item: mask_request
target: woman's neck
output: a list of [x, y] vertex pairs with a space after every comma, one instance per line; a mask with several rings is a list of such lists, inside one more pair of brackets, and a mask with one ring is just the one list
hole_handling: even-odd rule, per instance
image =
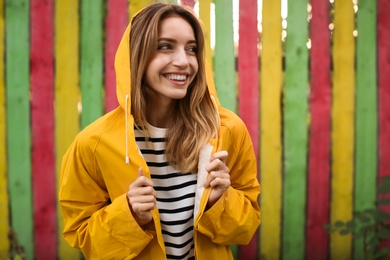
[[163, 106], [155, 104], [150, 106], [148, 109], [147, 114], [147, 122], [153, 126], [160, 128], [168, 128], [170, 122], [171, 122], [174, 111], [174, 104], [172, 103], [171, 105], [167, 106]]

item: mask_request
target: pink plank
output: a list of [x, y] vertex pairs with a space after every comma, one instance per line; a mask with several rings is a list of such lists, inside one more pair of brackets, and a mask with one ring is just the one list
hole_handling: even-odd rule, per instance
[[331, 113], [331, 84], [330, 61], [330, 50], [329, 13], [330, 9], [328, 0], [311, 0], [312, 10], [312, 17], [310, 25], [311, 51], [310, 49], [311, 65], [311, 89], [310, 102], [311, 118], [309, 148], [308, 184], [307, 213], [306, 254], [306, 259], [327, 259], [329, 247], [329, 239], [328, 235], [322, 226], [329, 223], [329, 207], [330, 199], [329, 195], [330, 175], [330, 143], [331, 131], [330, 127]]
[[32, 102], [32, 170], [34, 217], [34, 247], [36, 259], [56, 259], [57, 255], [56, 214], [56, 195], [54, 143], [54, 91], [53, 40], [53, 0], [31, 0], [31, 54], [30, 58]]
[[259, 129], [259, 62], [257, 44], [258, 40], [257, 19], [257, 0], [242, 0], [239, 4], [239, 35], [240, 35], [238, 47], [238, 66], [239, 88], [239, 96], [238, 113], [245, 123], [252, 138], [255, 149], [256, 155], [258, 155]]
[[117, 48], [128, 23], [128, 12], [127, 0], [107, 0], [107, 14], [105, 24], [106, 39], [105, 46], [105, 110], [106, 112], [110, 111], [118, 106], [118, 103], [116, 95], [116, 78], [114, 68], [114, 61]]
[[[378, 174], [380, 179], [390, 174], [390, 101], [390, 44], [389, 46], [390, 38], [390, 17], [388, 14], [388, 10], [390, 10], [390, 1], [386, 0], [378, 0], [377, 4], [378, 16], [378, 49], [379, 89], [379, 170]], [[388, 213], [390, 213], [390, 205], [383, 206], [383, 209]], [[390, 247], [390, 239], [387, 239], [382, 246]]]
[[[239, 30], [238, 59], [239, 94], [238, 109], [238, 113], [245, 123], [252, 139], [256, 156], [258, 159], [259, 141], [259, 68], [259, 62], [257, 45], [258, 41], [257, 16], [257, 0], [241, 0], [239, 3]], [[247, 246], [241, 246], [239, 251], [240, 259], [256, 259], [257, 257], [258, 234], [256, 233], [255, 235]]]
[[194, 8], [195, 2], [195, 0], [182, 0], [182, 2], [183, 4], [191, 7]]

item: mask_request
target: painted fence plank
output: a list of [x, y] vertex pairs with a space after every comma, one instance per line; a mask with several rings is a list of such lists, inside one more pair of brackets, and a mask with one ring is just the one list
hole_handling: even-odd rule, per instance
[[[258, 133], [259, 125], [259, 62], [257, 45], [259, 36], [257, 24], [257, 0], [241, 0], [239, 3], [239, 34], [240, 36], [238, 44], [238, 113], [246, 125], [252, 140], [256, 156], [258, 159], [259, 141], [259, 137]], [[255, 235], [247, 246], [240, 246], [239, 259], [256, 259], [258, 254], [258, 233], [255, 233]]]
[[34, 219], [34, 227], [35, 255], [36, 259], [55, 259], [57, 255], [56, 222], [55, 162], [54, 153], [54, 80], [53, 47], [53, 1], [45, 0], [31, 0], [31, 25], [30, 29], [31, 41], [30, 68], [31, 90], [32, 96], [31, 101], [32, 133], [32, 168]]
[[[60, 176], [62, 157], [79, 131], [79, 114], [78, 105], [80, 104], [79, 73], [79, 0], [56, 0], [55, 5], [55, 70], [55, 139], [56, 167], [57, 184], [58, 186]], [[64, 227], [62, 214], [57, 203], [58, 258], [62, 260], [71, 260], [80, 258], [80, 251], [72, 248], [67, 244], [62, 235]]]
[[[367, 209], [376, 207], [377, 162], [378, 136], [378, 117], [377, 110], [378, 106], [377, 97], [377, 72], [376, 23], [376, 1], [364, 0], [358, 1], [357, 28], [358, 33], [356, 50], [357, 54], [356, 71], [356, 134], [355, 185], [354, 199], [355, 211], [361, 211]], [[364, 243], [363, 238], [355, 238], [354, 245], [354, 259], [364, 259]]]
[[81, 17], [80, 58], [80, 78], [82, 103], [81, 124], [82, 128], [91, 123], [103, 114], [103, 26], [103, 4], [102, 0], [83, 0], [81, 3]]
[[260, 90], [260, 130], [261, 134], [260, 139], [260, 178], [262, 185], [262, 193], [260, 201], [262, 209], [262, 223], [260, 229], [260, 246], [261, 254], [267, 259], [280, 259], [281, 233], [282, 166], [281, 115], [281, 91], [283, 74], [282, 73], [282, 51], [281, 34], [282, 30], [281, 19], [281, 2], [272, 0], [263, 0], [263, 5], [262, 16], [263, 20], [261, 40], [262, 46], [261, 59]]
[[9, 225], [9, 199], [7, 185], [8, 180], [7, 176], [6, 135], [6, 117], [5, 96], [4, 59], [4, 54], [5, 48], [4, 44], [5, 40], [4, 29], [4, 1], [0, 0], [0, 259], [9, 259], [9, 248], [10, 244], [8, 239]]
[[9, 187], [11, 206], [11, 226], [20, 245], [23, 246], [26, 259], [32, 259], [34, 258], [32, 197], [31, 178], [31, 156], [30, 115], [29, 52], [29, 1], [25, 0], [8, 0], [5, 2], [6, 26], [6, 75], [7, 125], [8, 165]]
[[117, 107], [118, 103], [116, 95], [116, 77], [114, 67], [115, 54], [122, 36], [127, 26], [128, 22], [127, 4], [128, 0], [107, 0], [107, 13], [105, 21], [105, 46], [104, 50], [105, 52], [104, 67], [105, 75], [104, 80], [105, 84], [105, 112], [108, 112]]
[[184, 0], [180, 1], [183, 2], [181, 3], [192, 8], [194, 8], [195, 4], [195, 0]]
[[305, 220], [306, 198], [307, 145], [308, 127], [308, 82], [309, 78], [308, 71], [308, 50], [306, 44], [308, 38], [307, 13], [308, 0], [297, 0], [293, 2], [288, 1], [287, 34], [285, 49], [286, 64], [285, 73], [284, 110], [283, 116], [284, 122], [284, 159], [283, 216], [283, 232], [282, 259], [305, 259]]
[[[379, 90], [379, 163], [378, 171], [379, 179], [390, 175], [390, 102], [390, 48], [389, 44], [390, 40], [390, 17], [388, 13], [390, 9], [390, 1], [384, 0], [378, 0], [377, 4], [378, 6], [378, 46]], [[388, 213], [390, 213], [390, 204], [382, 207]], [[385, 246], [390, 247], [390, 238], [382, 245]]]
[[150, 4], [151, 0], [130, 0], [129, 3], [128, 7], [129, 17], [130, 18], [136, 14], [139, 11], [145, 7]]
[[233, 111], [237, 111], [237, 93], [235, 56], [233, 36], [233, 5], [232, 0], [214, 0], [215, 8], [215, 37], [214, 60], [214, 76], [217, 92], [222, 106], [227, 108]]
[[[233, 5], [232, 0], [214, 0], [215, 12], [215, 35], [214, 58], [213, 60], [215, 85], [221, 105], [235, 112], [237, 108], [236, 73], [233, 34]], [[232, 250], [235, 257], [238, 257], [238, 246], [232, 246]], [[209, 44], [206, 44], [206, 52], [209, 52]]]
[[213, 51], [211, 47], [211, 31], [210, 18], [211, 0], [203, 0], [198, 2], [199, 4], [199, 17], [203, 24], [203, 28], [205, 37], [205, 46], [206, 52], [205, 54], [206, 60], [210, 66], [211, 70], [214, 71], [213, 68], [214, 67], [213, 62]]
[[331, 76], [330, 43], [330, 32], [328, 28], [330, 21], [329, 17], [330, 5], [329, 0], [311, 0], [312, 12], [312, 17], [310, 23], [310, 37], [311, 41], [310, 58], [310, 127], [308, 163], [307, 190], [307, 211], [306, 234], [306, 259], [313, 259], [324, 260], [328, 259], [329, 245], [329, 237], [323, 226], [329, 223], [329, 203], [330, 197], [329, 193], [330, 179], [330, 144], [331, 128], [330, 124], [331, 120]]
[[[333, 62], [334, 66], [333, 77], [332, 129], [332, 171], [331, 192], [332, 196], [331, 205], [331, 224], [338, 220], [347, 221], [352, 219], [353, 203], [352, 199], [353, 189], [354, 134], [354, 112], [355, 78], [354, 70], [355, 40], [353, 35], [354, 27], [354, 13], [352, 1], [335, 1], [335, 15], [334, 22], [335, 26], [333, 48]], [[331, 250], [331, 259], [351, 259], [352, 240], [350, 235], [341, 236], [338, 232], [333, 232], [331, 236], [330, 246]]]

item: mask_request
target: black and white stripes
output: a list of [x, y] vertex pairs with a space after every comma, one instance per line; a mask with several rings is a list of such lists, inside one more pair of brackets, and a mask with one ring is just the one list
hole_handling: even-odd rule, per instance
[[185, 174], [178, 172], [167, 163], [164, 155], [165, 151], [165, 136], [167, 129], [158, 128], [148, 125], [150, 136], [149, 140], [146, 141], [141, 131], [135, 129], [136, 142], [150, 170], [152, 179], [157, 196], [157, 205], [160, 215], [160, 221], [168, 259], [194, 259], [193, 221], [195, 193], [197, 181], [197, 174]]

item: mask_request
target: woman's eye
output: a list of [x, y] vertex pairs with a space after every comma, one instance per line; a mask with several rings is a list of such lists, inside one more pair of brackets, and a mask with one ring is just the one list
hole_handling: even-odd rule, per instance
[[192, 52], [197, 53], [197, 47], [195, 46], [190, 46], [188, 49], [188, 51]]
[[162, 45], [158, 45], [158, 50], [167, 50], [171, 49], [170, 45], [166, 44], [160, 44]]

